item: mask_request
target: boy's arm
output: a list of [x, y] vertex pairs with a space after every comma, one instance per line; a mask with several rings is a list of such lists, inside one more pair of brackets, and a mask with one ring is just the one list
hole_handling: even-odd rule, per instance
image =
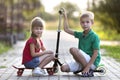
[[89, 72], [89, 70], [91, 66], [94, 62], [98, 54], [98, 50], [94, 50], [93, 53], [93, 54], [89, 62], [86, 66], [82, 72], [84, 73]]
[[64, 19], [64, 28], [63, 26], [64, 31], [72, 35], [74, 35], [74, 31], [69, 28], [67, 16], [66, 12], [64, 11], [63, 15]]

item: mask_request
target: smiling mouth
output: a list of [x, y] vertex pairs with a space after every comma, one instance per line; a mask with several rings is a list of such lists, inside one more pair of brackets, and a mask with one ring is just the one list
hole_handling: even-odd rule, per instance
[[89, 28], [87, 27], [82, 27], [85, 28]]
[[43, 33], [38, 33], [40, 35]]

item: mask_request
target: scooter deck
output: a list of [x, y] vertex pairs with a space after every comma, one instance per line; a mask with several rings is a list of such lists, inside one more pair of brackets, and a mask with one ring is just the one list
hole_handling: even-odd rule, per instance
[[[100, 75], [104, 75], [106, 72], [106, 70], [104, 66], [101, 66], [97, 67], [94, 71], [93, 69], [93, 73], [96, 72], [102, 74]], [[77, 74], [83, 71], [81, 70], [79, 71], [78, 71], [72, 73]]]

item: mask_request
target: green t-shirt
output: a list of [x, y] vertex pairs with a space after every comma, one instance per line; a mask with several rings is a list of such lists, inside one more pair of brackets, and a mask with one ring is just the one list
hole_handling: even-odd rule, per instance
[[91, 58], [93, 54], [93, 50], [97, 50], [96, 49], [98, 50], [98, 54], [96, 59], [95, 60], [94, 65], [97, 66], [99, 65], [101, 59], [100, 50], [100, 40], [98, 36], [97, 37], [97, 33], [96, 35], [91, 29], [88, 34], [85, 36], [84, 36], [83, 32], [79, 32], [75, 31], [74, 34], [75, 37], [79, 39], [79, 41], [78, 48], [82, 50], [86, 53], [87, 53]]

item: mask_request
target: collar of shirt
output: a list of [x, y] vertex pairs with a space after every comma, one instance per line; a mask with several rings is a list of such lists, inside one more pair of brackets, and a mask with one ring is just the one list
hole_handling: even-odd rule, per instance
[[85, 35], [83, 30], [82, 34], [83, 38], [87, 37], [94, 32], [91, 30]]

